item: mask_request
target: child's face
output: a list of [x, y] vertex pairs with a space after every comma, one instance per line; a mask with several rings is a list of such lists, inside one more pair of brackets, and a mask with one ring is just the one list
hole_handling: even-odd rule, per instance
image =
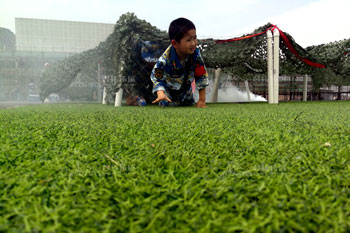
[[174, 40], [173, 39], [172, 44], [176, 50], [177, 53], [180, 59], [182, 59], [186, 58], [187, 55], [193, 54], [196, 48], [197, 44], [197, 40], [196, 31], [195, 29], [191, 29], [186, 33], [182, 39], [178, 42]]

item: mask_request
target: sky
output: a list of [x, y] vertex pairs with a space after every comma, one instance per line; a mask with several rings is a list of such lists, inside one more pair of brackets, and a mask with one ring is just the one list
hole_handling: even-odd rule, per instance
[[0, 0], [0, 27], [8, 28], [15, 33], [15, 17], [89, 22], [106, 23], [114, 24], [123, 13], [134, 12], [138, 18], [143, 19], [160, 29], [167, 30], [171, 21], [179, 17], [187, 17], [196, 24], [198, 38], [210, 38], [221, 39], [238, 37], [270, 22], [291, 35], [299, 45], [306, 47], [350, 38], [350, 17], [348, 16], [350, 7], [350, 0], [199, 0], [156, 0], [152, 1], [138, 0]]

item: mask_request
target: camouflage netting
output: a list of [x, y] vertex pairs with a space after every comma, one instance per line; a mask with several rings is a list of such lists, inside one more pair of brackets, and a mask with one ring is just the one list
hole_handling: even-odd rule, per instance
[[315, 57], [317, 57], [324, 62], [323, 63], [327, 65], [328, 69], [325, 73], [323, 70], [317, 69], [313, 74], [314, 83], [319, 87], [331, 85], [331, 84], [340, 86], [343, 85], [350, 85], [350, 39], [345, 39], [345, 40], [314, 46], [307, 47], [306, 50]]
[[[253, 80], [257, 78], [261, 80], [261, 77], [267, 78], [267, 38], [265, 33], [258, 36], [232, 42], [221, 43], [217, 43], [212, 39], [200, 41], [200, 46], [202, 50], [202, 54], [207, 66], [216, 68], [218, 67], [223, 68], [223, 71], [233, 76], [233, 78], [240, 80]], [[299, 58], [294, 54], [290, 50], [282, 38], [280, 40], [280, 75], [284, 75], [295, 76], [308, 74], [312, 76], [313, 84], [318, 88], [322, 85], [328, 85], [338, 82], [342, 78], [335, 75], [333, 64], [340, 61], [343, 67], [349, 64], [344, 53], [346, 47], [345, 43], [331, 54], [326, 50], [324, 45], [318, 46], [319, 52], [312, 47], [304, 49], [296, 43], [292, 37], [287, 33], [283, 32], [286, 36], [289, 42], [300, 57]], [[313, 67], [304, 63], [300, 58], [307, 59], [312, 62], [326, 65], [327, 68], [323, 68]], [[252, 34], [257, 34], [265, 31], [274, 25], [268, 24], [255, 30]], [[323, 59], [328, 56], [332, 57], [332, 60]], [[244, 37], [251, 34], [241, 36]], [[323, 54], [321, 57], [319, 53]]]
[[[114, 32], [94, 49], [73, 56], [59, 62], [46, 69], [43, 73], [41, 81], [41, 98], [43, 99], [51, 93], [57, 92], [69, 86], [74, 80], [78, 73], [86, 67], [96, 67], [99, 61], [102, 67], [103, 86], [107, 86], [109, 100], [113, 101], [113, 95], [121, 86], [125, 91], [126, 95], [143, 95], [148, 103], [153, 98], [151, 93], [152, 85], [149, 77], [155, 60], [148, 61], [141, 55], [144, 51], [160, 55], [159, 51], [163, 51], [170, 43], [166, 32], [160, 30], [143, 20], [138, 19], [133, 13], [128, 13], [121, 16], [115, 25]], [[284, 40], [280, 40], [280, 74], [293, 76], [308, 74], [312, 76], [313, 83], [317, 87], [330, 84], [348, 83], [349, 78], [349, 58], [348, 51], [350, 40], [346, 40], [325, 45], [314, 46], [304, 49], [296, 43], [290, 35], [284, 32], [290, 43], [300, 57], [295, 56], [290, 50]], [[212, 68], [221, 68], [235, 79], [244, 79], [266, 78], [267, 68], [267, 43], [266, 32], [258, 36], [232, 42], [218, 43], [212, 39], [199, 40], [198, 44], [207, 67]], [[301, 61], [300, 56], [314, 62], [324, 64], [328, 68], [319, 68], [310, 66]], [[260, 33], [265, 31], [273, 25], [268, 24], [255, 30], [252, 34]]]
[[61, 61], [51, 64], [43, 71], [41, 79], [40, 92], [40, 96], [42, 100], [43, 100], [52, 93], [58, 92], [68, 87], [74, 80], [79, 73], [87, 69], [92, 66], [97, 67], [98, 60], [102, 57], [98, 48], [95, 48], [69, 57]]
[[101, 62], [102, 72], [101, 76], [106, 77], [102, 84], [106, 86], [109, 94], [109, 99], [113, 102], [113, 94], [122, 86], [126, 93], [143, 95], [149, 103], [151, 96], [152, 84], [149, 78], [152, 66], [141, 58], [141, 47], [143, 41], [151, 41], [156, 42], [159, 48], [156, 49], [163, 51], [168, 45], [169, 41], [167, 33], [156, 28], [145, 21], [138, 19], [133, 13], [128, 13], [121, 16], [115, 26], [114, 31], [105, 41], [100, 43], [96, 48], [73, 56], [56, 63], [49, 67], [43, 72], [41, 80], [41, 99], [45, 99], [50, 93], [58, 92], [71, 84], [82, 68], [92, 66], [97, 67], [98, 62]]

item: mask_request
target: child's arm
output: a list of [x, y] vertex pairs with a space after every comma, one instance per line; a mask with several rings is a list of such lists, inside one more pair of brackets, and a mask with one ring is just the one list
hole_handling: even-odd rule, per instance
[[196, 59], [195, 78], [196, 85], [199, 91], [199, 99], [197, 103], [197, 107], [200, 108], [205, 108], [206, 106], [206, 86], [208, 86], [209, 85], [208, 74], [202, 58], [198, 49], [197, 50], [198, 54]]
[[151, 103], [157, 103], [163, 100], [165, 100], [169, 102], [172, 102], [166, 95], [164, 91], [165, 91], [165, 86], [164, 69], [165, 63], [166, 63], [162, 56], [160, 57], [158, 61], [155, 65], [151, 73], [151, 79], [153, 83], [154, 86], [152, 91], [153, 93], [157, 93], [157, 98]]
[[197, 107], [200, 108], [205, 108], [206, 106], [206, 88], [202, 88], [204, 89], [200, 89], [199, 92], [199, 99], [197, 103]]

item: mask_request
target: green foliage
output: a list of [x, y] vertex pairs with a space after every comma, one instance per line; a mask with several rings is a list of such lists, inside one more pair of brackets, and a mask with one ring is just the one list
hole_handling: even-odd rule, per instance
[[0, 110], [0, 232], [255, 232], [346, 232], [350, 230], [350, 201], [349, 197], [350, 165], [349, 155], [350, 147], [350, 102], [311, 102], [305, 103], [283, 103], [278, 105], [258, 104], [209, 104], [207, 109], [190, 108], [128, 107], [116, 108], [100, 105], [64, 104], [42, 105]]

